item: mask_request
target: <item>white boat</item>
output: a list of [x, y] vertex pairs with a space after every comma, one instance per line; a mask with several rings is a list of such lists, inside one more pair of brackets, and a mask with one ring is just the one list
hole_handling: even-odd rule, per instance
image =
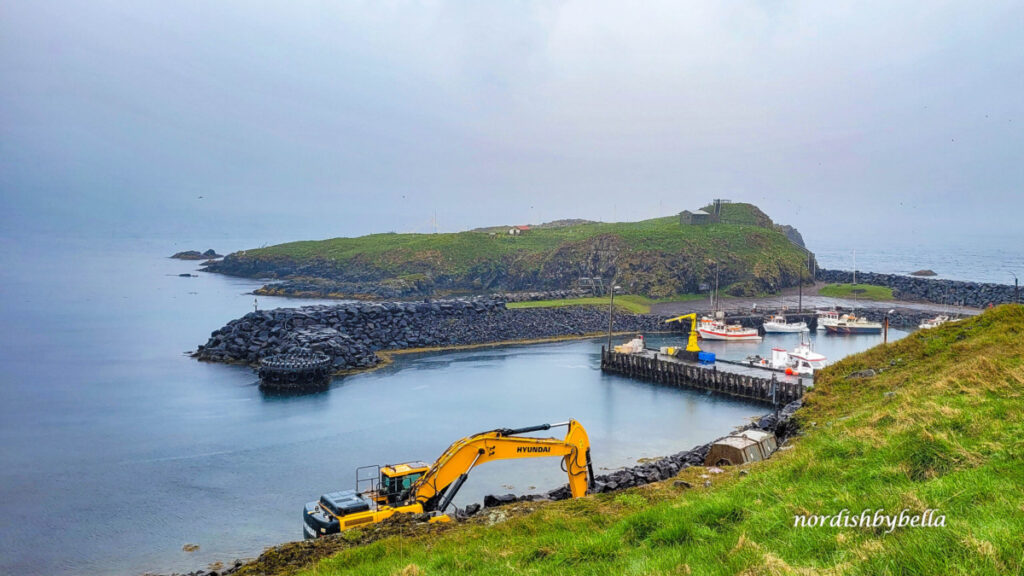
[[781, 348], [772, 348], [770, 358], [762, 358], [756, 355], [747, 359], [751, 365], [779, 371], [783, 371], [787, 374], [813, 376], [814, 372], [825, 367], [827, 358], [822, 354], [814, 352], [809, 341], [802, 341], [793, 351], [789, 352]]
[[945, 323], [950, 321], [949, 316], [945, 315], [939, 315], [934, 318], [929, 319], [925, 320], [919, 325], [919, 329], [929, 329], [937, 327]]
[[746, 328], [738, 324], [726, 324], [723, 320], [719, 320], [704, 316], [698, 324], [698, 332], [701, 338], [708, 340], [737, 341], [760, 341], [762, 338], [756, 328]]
[[788, 323], [784, 315], [775, 315], [769, 317], [763, 324], [764, 333], [797, 333], [809, 331], [805, 321]]
[[825, 331], [828, 325], [835, 325], [839, 320], [840, 316], [837, 310], [826, 310], [822, 311], [818, 311], [817, 328], [818, 331]]
[[826, 330], [832, 334], [881, 334], [883, 327], [881, 323], [869, 321], [863, 317], [859, 317], [853, 314], [843, 314], [835, 324], [826, 324]]
[[827, 357], [814, 351], [809, 340], [802, 339], [801, 344], [788, 354], [791, 361], [791, 366], [796, 374], [802, 374], [813, 375], [815, 371], [825, 368]]

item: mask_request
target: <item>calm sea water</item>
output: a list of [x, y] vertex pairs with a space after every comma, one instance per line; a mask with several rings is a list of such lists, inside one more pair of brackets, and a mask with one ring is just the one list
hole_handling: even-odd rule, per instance
[[[0, 255], [4, 328], [0, 335], [0, 574], [116, 574], [199, 569], [214, 561], [254, 556], [266, 546], [301, 537], [301, 505], [323, 492], [352, 486], [355, 466], [435, 457], [453, 440], [485, 429], [579, 419], [590, 431], [597, 468], [612, 469], [707, 442], [766, 409], [759, 406], [688, 391], [668, 389], [602, 374], [597, 368], [600, 340], [403, 357], [385, 369], [335, 381], [326, 393], [288, 398], [264, 396], [249, 368], [199, 363], [184, 355], [224, 323], [252, 309], [255, 282], [213, 275], [180, 278], [197, 264], [166, 259], [167, 253], [194, 247], [135, 241], [39, 240], [31, 243], [4, 241]], [[460, 498], [462, 504], [480, 500], [485, 493], [544, 491], [565, 482], [556, 460], [492, 464], [475, 471]], [[873, 337], [817, 340], [819, 349], [833, 359], [875, 344]], [[311, 303], [260, 298], [261, 307]], [[759, 347], [740, 346], [727, 352], [742, 358]], [[223, 251], [253, 245], [240, 241], [237, 246], [213, 245]], [[183, 553], [183, 544], [199, 544], [198, 552]]]
[[821, 268], [845, 270], [853, 270], [905, 275], [918, 270], [929, 269], [937, 273], [935, 278], [1014, 285], [1014, 275], [1024, 281], [1024, 238], [997, 243], [981, 243], [977, 242], [945, 247], [896, 245], [890, 246], [879, 246], [875, 244], [859, 245], [856, 241], [844, 246], [816, 250], [815, 255]]
[[[606, 470], [632, 464], [639, 458], [668, 454], [713, 439], [765, 410], [760, 406], [605, 376], [597, 368], [600, 343], [590, 341], [404, 357], [385, 369], [335, 381], [326, 393], [288, 398], [263, 396], [249, 368], [199, 363], [184, 355], [217, 327], [251, 309], [255, 282], [212, 275], [180, 279], [197, 264], [164, 258], [179, 247], [140, 243], [70, 241], [29, 244], [1, 251], [4, 329], [0, 334], [0, 527], [0, 574], [124, 574], [204, 568], [210, 562], [257, 555], [266, 546], [301, 537], [301, 506], [323, 492], [352, 486], [357, 465], [434, 458], [453, 440], [486, 429], [579, 419], [590, 430], [596, 467]], [[462, 504], [480, 500], [487, 493], [543, 491], [565, 482], [556, 458], [497, 464], [476, 470], [460, 495]], [[200, 545], [198, 552], [182, 552], [188, 542]]]

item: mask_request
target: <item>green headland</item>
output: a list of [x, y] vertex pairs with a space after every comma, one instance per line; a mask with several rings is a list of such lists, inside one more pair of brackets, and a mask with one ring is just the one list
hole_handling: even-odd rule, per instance
[[443, 234], [374, 234], [360, 237], [294, 242], [234, 253], [207, 268], [211, 271], [250, 277], [326, 279], [361, 286], [369, 283], [396, 288], [413, 288], [434, 294], [563, 289], [578, 287], [580, 277], [602, 277], [606, 283], [612, 279], [628, 293], [657, 298], [696, 293], [713, 280], [717, 269], [721, 289], [735, 295], [769, 294], [796, 283], [807, 274], [809, 254], [786, 235], [796, 233], [792, 228], [777, 225], [753, 204], [724, 204], [719, 221], [699, 224], [683, 223], [678, 215], [635, 222], [610, 223], [569, 221], [525, 228], [506, 226]]

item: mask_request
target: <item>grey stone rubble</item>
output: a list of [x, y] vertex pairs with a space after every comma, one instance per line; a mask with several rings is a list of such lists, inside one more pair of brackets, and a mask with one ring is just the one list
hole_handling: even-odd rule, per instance
[[[712, 442], [662, 458], [656, 461], [618, 470], [609, 474], [595, 476], [591, 493], [605, 493], [665, 480], [673, 477], [681, 471], [692, 466], [702, 466]], [[802, 400], [797, 400], [783, 407], [777, 415], [773, 413], [768, 414], [759, 419], [757, 423], [746, 426], [740, 429], [756, 428], [773, 432], [777, 437], [780, 445], [799, 432], [792, 418], [793, 413], [802, 405]], [[572, 496], [567, 484], [541, 495], [537, 494], [518, 495], [512, 494], [485, 496], [483, 507], [488, 508], [521, 501], [562, 500]], [[471, 504], [458, 513], [463, 516], [471, 516], [482, 510], [478, 504]]]
[[[894, 296], [901, 300], [929, 302], [939, 304], [959, 305], [977, 308], [983, 308], [989, 305], [1014, 302], [1014, 285], [923, 278], [892, 274], [882, 274], [857, 271], [857, 283], [885, 286], [893, 289]], [[819, 269], [816, 276], [817, 280], [832, 283], [852, 283], [853, 272], [849, 271]]]
[[[241, 560], [236, 560], [230, 565], [217, 569], [203, 569], [185, 573], [173, 573], [168, 576], [229, 576], [237, 572], [245, 563]], [[150, 575], [142, 575], [146, 576]]]
[[[607, 310], [599, 307], [575, 307], [520, 309], [507, 309], [503, 300], [483, 297], [422, 302], [351, 303], [287, 308], [251, 312], [214, 331], [206, 343], [198, 347], [195, 356], [201, 360], [255, 364], [263, 357], [275, 354], [309, 351], [328, 353], [336, 371], [372, 367], [380, 361], [375, 351], [456, 346], [598, 333], [608, 329]], [[615, 314], [614, 331], [663, 331], [663, 318], [651, 315]]]

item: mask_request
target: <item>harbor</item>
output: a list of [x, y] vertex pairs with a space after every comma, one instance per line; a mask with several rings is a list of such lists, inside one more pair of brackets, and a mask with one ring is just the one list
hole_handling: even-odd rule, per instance
[[805, 386], [802, 378], [777, 374], [767, 370], [734, 362], [717, 363], [711, 366], [702, 365], [650, 350], [635, 354], [619, 353], [602, 348], [601, 361], [602, 371], [674, 387], [696, 389], [776, 406], [782, 406], [803, 397]]

